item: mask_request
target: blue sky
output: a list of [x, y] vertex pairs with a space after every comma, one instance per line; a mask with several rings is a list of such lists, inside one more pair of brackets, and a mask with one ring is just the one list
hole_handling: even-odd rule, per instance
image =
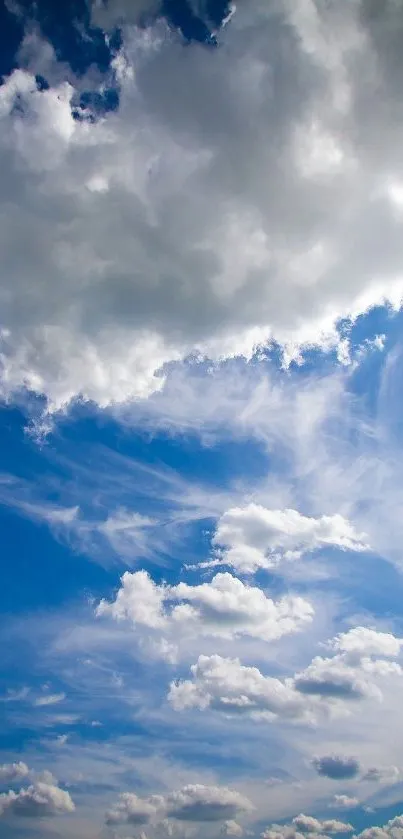
[[0, 518], [2, 538], [2, 584], [0, 588], [0, 837], [15, 839], [213, 839], [250, 836], [256, 839], [403, 839], [403, 777], [401, 720], [402, 655], [403, 354], [402, 341], [403, 179], [400, 97], [402, 17], [398, 3], [387, 0], [379, 10], [364, 0], [350, 2], [237, 0], [236, 8], [224, 0], [112, 0], [51, 3], [7, 0], [0, 9], [0, 230], [2, 259], [0, 293]]

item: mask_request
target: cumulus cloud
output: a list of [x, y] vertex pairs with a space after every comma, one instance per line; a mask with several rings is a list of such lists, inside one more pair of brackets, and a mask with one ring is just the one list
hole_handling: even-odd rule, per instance
[[396, 658], [400, 653], [403, 642], [403, 639], [397, 637], [390, 633], [381, 632], [365, 627], [355, 627], [348, 632], [338, 635], [331, 643], [331, 648], [337, 652], [343, 653], [351, 660], [372, 656], [379, 656], [389, 658]]
[[238, 812], [247, 812], [253, 809], [249, 800], [238, 792], [224, 787], [213, 786], [211, 787], [200, 784], [188, 785], [177, 792], [170, 793], [165, 799], [167, 816], [186, 821], [209, 821], [232, 820]]
[[356, 797], [345, 795], [347, 794], [335, 794], [331, 805], [330, 806], [341, 809], [350, 809], [354, 808], [358, 806], [360, 802]]
[[28, 767], [23, 761], [0, 765], [0, 784], [4, 785], [17, 782], [28, 778], [36, 784], [41, 783], [50, 786], [57, 786], [57, 780], [49, 770], [36, 771]]
[[[106, 824], [143, 824], [152, 820], [163, 821], [166, 817], [186, 822], [213, 822], [225, 820], [232, 823], [237, 813], [252, 811], [252, 804], [247, 798], [236, 791], [225, 787], [211, 786], [200, 784], [190, 784], [166, 795], [152, 796], [147, 799], [140, 798], [136, 795], [131, 793], [125, 793], [120, 796], [117, 805], [106, 813]], [[226, 835], [240, 835], [234, 833]]]
[[313, 619], [313, 607], [301, 597], [286, 596], [276, 601], [268, 598], [260, 588], [249, 586], [227, 572], [216, 574], [211, 581], [192, 586], [182, 582], [174, 587], [155, 583], [145, 570], [132, 573], [126, 572], [121, 579], [121, 586], [113, 602], [102, 600], [96, 610], [97, 616], [109, 616], [118, 621], [127, 620], [135, 626], [162, 632], [167, 638], [180, 642], [181, 637], [208, 635], [226, 638], [245, 636], [271, 641], [301, 629]]
[[26, 788], [22, 788], [18, 793], [11, 791], [0, 795], [0, 815], [9, 814], [17, 816], [37, 817], [40, 818], [47, 816], [61, 815], [67, 813], [71, 813], [76, 809], [69, 793], [54, 785], [38, 782]]
[[365, 540], [365, 535], [356, 533], [352, 525], [340, 515], [324, 516], [317, 518], [304, 516], [294, 509], [274, 510], [252, 503], [244, 507], [233, 508], [224, 513], [219, 520], [213, 539], [213, 544], [217, 550], [217, 561], [227, 564], [244, 573], [252, 573], [259, 568], [269, 568], [276, 565], [282, 559], [295, 559], [306, 553], [326, 547], [336, 547], [344, 550], [363, 551], [368, 547]]
[[138, 825], [147, 823], [151, 817], [155, 815], [157, 811], [157, 807], [155, 803], [139, 798], [135, 793], [124, 793], [120, 795], [118, 803], [111, 809], [106, 812], [106, 824], [119, 824], [126, 823]]
[[[150, 5], [139, 0], [134, 4], [116, 0], [110, 13], [123, 22], [123, 48], [114, 65], [120, 89], [120, 108], [98, 120], [72, 117], [75, 103], [74, 76], [67, 85], [50, 79], [50, 89], [39, 89], [29, 70], [16, 70], [0, 87], [0, 158], [3, 177], [0, 198], [1, 242], [4, 270], [1, 294], [2, 328], [2, 389], [8, 396], [24, 385], [47, 396], [51, 410], [62, 407], [78, 395], [104, 406], [144, 397], [161, 388], [163, 363], [194, 354], [218, 358], [250, 353], [273, 337], [297, 356], [300, 343], [328, 346], [337, 342], [334, 326], [340, 316], [354, 315], [386, 299], [399, 306], [402, 290], [400, 267], [402, 259], [400, 184], [401, 127], [395, 102], [399, 97], [389, 43], [397, 38], [395, 3], [385, 3], [381, 16], [366, 14], [366, 4], [263, 4], [258, 0], [239, 4], [218, 50], [186, 49], [161, 20], [145, 30], [134, 25]], [[106, 11], [97, 2], [96, 15]]]
[[29, 767], [23, 762], [21, 761], [17, 763], [8, 764], [4, 764], [0, 765], [0, 783], [4, 784], [7, 783], [22, 779], [28, 776], [29, 772]]
[[316, 656], [307, 668], [295, 676], [295, 683], [297, 690], [306, 695], [358, 700], [367, 697], [382, 699], [381, 683], [384, 678], [402, 675], [402, 668], [398, 662], [385, 660], [399, 656], [402, 641], [393, 635], [361, 627], [356, 627], [335, 637], [327, 646], [337, 653], [331, 657]]
[[[245, 714], [270, 719], [281, 718], [314, 720], [318, 714], [340, 710], [353, 700], [381, 699], [383, 683], [387, 677], [401, 677], [402, 669], [398, 663], [368, 656], [349, 659], [349, 653], [340, 653], [328, 658], [315, 657], [305, 670], [294, 675], [281, 679], [265, 675], [257, 668], [243, 665], [238, 658], [225, 658], [219, 655], [200, 655], [196, 664], [191, 666], [192, 679], [172, 682], [167, 697], [177, 711], [189, 708], [211, 709], [229, 714]], [[349, 770], [354, 776], [359, 770], [359, 764], [355, 762], [344, 765], [343, 758], [331, 757], [318, 758], [315, 768], [321, 775], [333, 771], [337, 777], [348, 777]], [[344, 643], [348, 646], [350, 632], [337, 636], [328, 644], [331, 648]], [[375, 650], [376, 646], [373, 638], [370, 650]]]
[[227, 820], [221, 827], [220, 835], [227, 837], [241, 837], [244, 833], [242, 826], [237, 823], [236, 821], [232, 820]]
[[374, 826], [367, 828], [357, 835], [352, 838], [355, 839], [402, 839], [403, 835], [403, 816], [401, 815], [390, 820], [384, 825], [382, 827]]
[[296, 828], [299, 831], [303, 833], [343, 833], [350, 832], [354, 829], [351, 824], [342, 822], [336, 819], [330, 819], [320, 820], [313, 817], [302, 814], [294, 818], [292, 823]]
[[261, 835], [263, 839], [315, 839], [315, 837], [323, 837], [330, 834], [349, 833], [353, 830], [352, 825], [335, 819], [330, 819], [320, 820], [312, 816], [301, 814], [293, 819], [291, 824], [278, 825], [274, 824], [267, 828]]
[[271, 719], [280, 716], [291, 719], [302, 717], [307, 714], [307, 703], [294, 689], [291, 680], [284, 682], [276, 678], [263, 675], [258, 668], [241, 665], [239, 659], [224, 658], [218, 655], [208, 656], [200, 655], [196, 664], [191, 666], [192, 680], [184, 680], [171, 683], [168, 698], [175, 710], [180, 711], [189, 708], [197, 708], [203, 710], [209, 707], [227, 714], [260, 716]]
[[360, 763], [353, 757], [349, 757], [337, 755], [326, 755], [314, 758], [312, 764], [319, 775], [335, 780], [342, 780], [357, 777], [360, 772]]

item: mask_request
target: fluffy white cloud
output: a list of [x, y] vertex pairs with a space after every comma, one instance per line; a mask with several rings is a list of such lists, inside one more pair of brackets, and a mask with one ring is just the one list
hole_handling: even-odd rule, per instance
[[120, 795], [118, 803], [111, 809], [107, 811], [105, 819], [107, 824], [119, 824], [126, 823], [138, 825], [147, 823], [152, 817], [156, 815], [157, 809], [156, 803], [142, 799], [133, 793], [124, 793]]
[[260, 588], [246, 585], [240, 580], [227, 573], [219, 573], [209, 582], [193, 586], [183, 583], [171, 587], [155, 583], [145, 571], [127, 572], [121, 577], [121, 586], [113, 602], [102, 600], [97, 608], [98, 616], [108, 615], [118, 621], [129, 620], [135, 625], [145, 627], [150, 630], [162, 630], [167, 637], [179, 642], [181, 637], [208, 635], [231, 638], [243, 635], [271, 641], [301, 629], [312, 620], [313, 610], [310, 604], [301, 597], [287, 596], [275, 601], [267, 597]]
[[341, 809], [351, 809], [355, 808], [360, 804], [359, 800], [355, 797], [344, 794], [335, 794], [331, 805], [330, 806]]
[[299, 832], [306, 833], [342, 833], [351, 832], [353, 829], [351, 824], [342, 822], [336, 819], [330, 819], [320, 820], [313, 817], [301, 814], [293, 819], [292, 823]]
[[370, 628], [362, 627], [355, 627], [346, 633], [342, 633], [335, 638], [331, 644], [332, 649], [338, 652], [346, 654], [349, 659], [362, 659], [363, 657], [378, 656], [389, 658], [395, 658], [399, 656], [403, 642], [403, 639], [398, 638], [390, 633], [379, 632]]
[[391, 662], [384, 659], [397, 657], [400, 653], [401, 641], [393, 635], [361, 627], [357, 627], [337, 636], [327, 645], [337, 653], [331, 657], [316, 656], [305, 670], [295, 675], [295, 685], [298, 691], [306, 695], [345, 699], [358, 699], [366, 697], [382, 698], [381, 682], [388, 677], [401, 676], [403, 672], [400, 664], [395, 661]]
[[198, 708], [202, 710], [209, 708], [229, 714], [243, 715], [249, 714], [270, 719], [280, 716], [291, 719], [304, 717], [309, 711], [307, 700], [295, 691], [291, 679], [284, 682], [276, 678], [265, 676], [255, 667], [242, 666], [239, 659], [224, 658], [218, 655], [208, 656], [200, 655], [196, 664], [191, 667], [192, 679], [171, 683], [168, 698], [175, 710], [180, 711], [189, 708]]
[[54, 785], [38, 782], [26, 788], [22, 788], [18, 793], [11, 791], [0, 795], [0, 815], [9, 814], [20, 816], [39, 817], [50, 816], [73, 812], [76, 809], [69, 793]]
[[125, 793], [120, 796], [117, 805], [106, 813], [106, 824], [143, 824], [151, 820], [162, 821], [167, 818], [188, 822], [201, 822], [232, 821], [237, 813], [247, 812], [253, 809], [250, 801], [238, 792], [225, 787], [211, 786], [200, 784], [189, 784], [164, 796], [158, 795], [143, 799], [132, 793]]
[[352, 839], [402, 839], [403, 835], [403, 816], [401, 815], [389, 820], [383, 827], [375, 826], [367, 828]]
[[[400, 161], [402, 130], [395, 102], [399, 100], [396, 67], [390, 59], [398, 30], [395, 3], [386, 2], [381, 16], [367, 14], [366, 3], [320, 4], [278, 2], [275, 7], [253, 0], [238, 5], [219, 50], [185, 48], [162, 22], [148, 29], [124, 26], [124, 50], [115, 63], [121, 85], [119, 110], [96, 122], [72, 119], [73, 86], [57, 82], [47, 90], [37, 90], [33, 73], [17, 70], [0, 88], [0, 159], [3, 176], [0, 197], [0, 220], [3, 278], [1, 293], [3, 390], [8, 394], [25, 385], [48, 396], [51, 409], [60, 407], [79, 394], [104, 406], [146, 396], [164, 383], [158, 373], [163, 363], [196, 352], [215, 358], [250, 352], [273, 336], [297, 356], [300, 342], [328, 345], [336, 340], [333, 327], [339, 316], [358, 313], [387, 298], [398, 306], [402, 292], [401, 182]], [[142, 0], [133, 4], [114, 2], [111, 15], [136, 21], [144, 9]]]
[[237, 823], [236, 821], [232, 820], [227, 820], [222, 826], [220, 833], [220, 835], [227, 837], [241, 837], [244, 833], [242, 826]]
[[230, 509], [221, 516], [214, 535], [213, 543], [217, 550], [217, 562], [225, 563], [244, 573], [252, 573], [259, 568], [268, 568], [275, 565], [282, 559], [295, 559], [305, 553], [329, 546], [356, 551], [366, 550], [365, 535], [356, 533], [352, 525], [339, 514], [317, 518], [304, 516], [294, 509], [274, 510], [252, 503], [246, 506]]
[[200, 784], [189, 784], [178, 791], [170, 793], [165, 800], [166, 812], [169, 817], [186, 821], [216, 821], [233, 819], [237, 813], [247, 812], [253, 809], [251, 803], [245, 796], [234, 790], [225, 787], [207, 786]]
[[267, 828], [261, 835], [263, 839], [315, 839], [315, 837], [323, 837], [330, 834], [339, 833], [347, 833], [352, 832], [353, 828], [351, 824], [345, 823], [335, 819], [330, 819], [320, 820], [314, 817], [303, 814], [300, 814], [293, 819], [291, 824], [278, 825], [274, 824]]
[[[369, 656], [350, 659], [348, 653], [339, 653], [330, 658], [315, 657], [305, 670], [282, 680], [262, 674], [258, 668], [241, 665], [239, 659], [224, 658], [218, 655], [207, 656], [200, 655], [196, 664], [191, 667], [192, 679], [171, 682], [168, 698], [176, 710], [183, 710], [187, 708], [211, 709], [229, 714], [244, 714], [271, 719], [277, 718], [313, 720], [320, 713], [340, 710], [353, 700], [382, 699], [382, 689], [388, 677], [402, 677], [402, 667], [397, 663]], [[333, 756], [320, 759], [314, 765], [320, 774], [336, 773], [332, 777], [348, 777], [343, 772], [358, 773], [359, 765], [354, 761], [343, 764], [343, 760]], [[380, 642], [377, 648], [373, 638], [370, 650], [381, 649], [385, 655], [385, 649]], [[328, 646], [337, 646], [343, 636], [337, 636]], [[345, 633], [347, 647], [349, 633]], [[392, 645], [387, 646], [388, 655]]]
[[29, 768], [25, 763], [20, 761], [21, 762], [16, 763], [0, 765], [0, 782], [1, 784], [12, 782], [27, 777], [29, 773]]

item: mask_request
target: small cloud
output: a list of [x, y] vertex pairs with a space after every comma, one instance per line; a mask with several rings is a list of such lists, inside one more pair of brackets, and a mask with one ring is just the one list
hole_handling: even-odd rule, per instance
[[17, 793], [11, 790], [7, 793], [3, 794], [0, 799], [0, 816], [6, 813], [11, 815], [42, 818], [42, 817], [59, 815], [74, 812], [75, 806], [70, 795], [67, 791], [61, 789], [57, 786], [41, 782], [36, 782], [27, 788], [23, 788]]
[[0, 765], [0, 783], [8, 783], [12, 782], [17, 781], [29, 775], [29, 768], [25, 763], [21, 761], [17, 763], [6, 764]]
[[48, 706], [60, 703], [66, 698], [66, 693], [60, 693], [58, 694], [50, 694], [38, 697], [35, 699], [34, 704], [37, 707]]
[[342, 780], [356, 777], [360, 771], [360, 764], [355, 758], [335, 755], [326, 755], [321, 757], [317, 757], [312, 760], [312, 765], [319, 775], [335, 780]]
[[55, 742], [56, 744], [57, 745], [62, 747], [63, 746], [67, 743], [68, 739], [68, 735], [66, 734], [62, 734], [64, 735], [58, 735]]
[[400, 771], [398, 767], [392, 765], [388, 767], [371, 767], [366, 771], [361, 780], [374, 783], [396, 783], [400, 776]]
[[27, 698], [30, 691], [29, 687], [24, 687], [18, 690], [8, 690], [6, 694], [0, 697], [0, 702], [6, 703], [23, 701]]
[[335, 807], [341, 809], [351, 809], [359, 806], [359, 800], [355, 797], [351, 797], [347, 795], [343, 794], [336, 794], [333, 799], [332, 803], [328, 806]]

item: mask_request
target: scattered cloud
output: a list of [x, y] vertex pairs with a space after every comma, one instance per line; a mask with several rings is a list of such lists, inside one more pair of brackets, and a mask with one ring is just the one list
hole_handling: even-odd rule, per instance
[[291, 824], [278, 825], [274, 824], [265, 830], [261, 835], [262, 839], [303, 839], [303, 837], [308, 837], [312, 839], [316, 836], [322, 837], [327, 835], [349, 833], [353, 831], [353, 825], [334, 819], [330, 819], [320, 820], [311, 816], [301, 814], [293, 819]]
[[396, 783], [400, 776], [400, 771], [398, 767], [394, 766], [388, 766], [386, 767], [370, 767], [362, 777], [362, 780], [368, 782], [381, 784]]
[[7, 764], [0, 765], [0, 783], [4, 784], [11, 783], [14, 781], [18, 781], [28, 776], [29, 774], [29, 767], [23, 762], [21, 761], [17, 763]]
[[56, 786], [39, 782], [26, 788], [22, 788], [18, 793], [11, 791], [0, 794], [0, 815], [8, 815], [34, 817], [40, 818], [74, 812], [75, 806], [69, 793]]
[[331, 804], [329, 806], [341, 809], [353, 809], [359, 806], [360, 802], [357, 798], [353, 796], [349, 796], [345, 794], [335, 794]]
[[45, 694], [36, 698], [33, 704], [37, 707], [48, 706], [58, 704], [63, 701], [67, 696], [63, 693], [59, 693], [57, 694]]
[[[202, 709], [210, 708], [229, 714], [246, 714], [272, 719], [278, 717], [311, 720], [321, 713], [339, 710], [349, 702], [366, 698], [381, 699], [384, 681], [388, 677], [401, 677], [403, 671], [397, 662], [389, 662], [374, 655], [392, 656], [398, 654], [400, 646], [384, 641], [384, 633], [380, 633], [379, 641], [370, 634], [368, 644], [361, 643], [366, 628], [358, 627], [338, 636], [329, 643], [330, 648], [344, 650], [329, 658], [316, 657], [305, 670], [282, 680], [271, 676], [265, 676], [258, 668], [242, 665], [239, 659], [224, 658], [218, 655], [207, 656], [200, 655], [196, 664], [191, 666], [192, 680], [172, 681], [168, 697], [176, 711], [194, 707]], [[344, 772], [355, 774], [359, 771], [359, 765], [347, 759], [330, 756], [318, 759], [314, 765], [319, 774], [335, 773], [334, 777], [345, 777]], [[350, 632], [353, 636], [353, 642], [349, 640]]]
[[[148, 799], [142, 799], [132, 793], [125, 793], [120, 796], [117, 805], [106, 813], [106, 824], [144, 824], [153, 819], [160, 821], [166, 818], [170, 818], [186, 822], [215, 822], [224, 820], [232, 822], [236, 814], [252, 810], [252, 804], [248, 799], [236, 791], [224, 787], [208, 786], [200, 784], [190, 784], [177, 791], [172, 792], [165, 796], [159, 795], [152, 796]], [[235, 833], [229, 833], [225, 835], [240, 835]]]
[[401, 839], [403, 828], [403, 816], [401, 815], [390, 820], [381, 827], [375, 826], [367, 828], [357, 835], [357, 839]]
[[335, 780], [341, 780], [353, 778], [358, 776], [360, 772], [360, 765], [356, 758], [337, 755], [323, 755], [325, 756], [314, 758], [312, 764], [319, 775]]
[[252, 503], [245, 507], [229, 510], [219, 519], [213, 540], [218, 556], [215, 562], [229, 565], [242, 573], [252, 573], [261, 568], [269, 568], [275, 566], [282, 560], [296, 559], [306, 553], [327, 547], [336, 547], [343, 550], [363, 551], [368, 549], [365, 535], [356, 533], [353, 527], [340, 515], [312, 518], [301, 515], [298, 511], [290, 509], [282, 510], [272, 510]]
[[155, 630], [177, 643], [183, 637], [211, 635], [226, 638], [235, 638], [243, 635], [268, 641], [276, 640], [286, 634], [301, 630], [313, 618], [313, 607], [301, 597], [286, 596], [276, 601], [269, 599], [260, 588], [249, 586], [227, 572], [216, 574], [211, 581], [192, 586], [182, 582], [174, 586], [155, 583], [144, 570], [132, 573], [126, 572], [121, 579], [121, 586], [113, 602], [101, 601], [96, 610], [97, 616], [109, 616], [118, 621], [130, 621], [134, 627]]

